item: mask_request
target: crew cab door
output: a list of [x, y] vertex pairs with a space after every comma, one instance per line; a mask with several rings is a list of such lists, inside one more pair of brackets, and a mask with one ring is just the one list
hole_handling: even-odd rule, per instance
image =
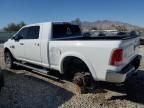
[[25, 40], [27, 37], [27, 28], [24, 28], [20, 30], [14, 37], [14, 41], [12, 43], [11, 47], [13, 51], [14, 56], [18, 59], [24, 59], [25, 57], [25, 45], [24, 47]]
[[39, 37], [40, 33], [40, 26], [30, 26], [29, 28], [28, 26], [27, 39], [25, 42], [25, 50], [26, 60], [28, 60], [29, 61], [38, 64], [36, 63], [41, 63], [40, 47], [40, 41]]

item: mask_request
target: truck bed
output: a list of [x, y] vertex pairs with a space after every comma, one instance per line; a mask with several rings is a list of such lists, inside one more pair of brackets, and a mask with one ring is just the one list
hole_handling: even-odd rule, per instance
[[122, 36], [105, 36], [91, 37], [85, 37], [81, 36], [77, 37], [72, 37], [58, 38], [53, 39], [55, 40], [125, 40], [135, 38], [140, 36], [136, 35], [132, 35], [134, 36], [130, 35], [124, 35]]

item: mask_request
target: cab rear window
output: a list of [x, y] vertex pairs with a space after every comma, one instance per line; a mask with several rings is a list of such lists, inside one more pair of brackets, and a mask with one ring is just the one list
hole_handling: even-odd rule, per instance
[[52, 30], [53, 36], [51, 37], [56, 38], [65, 38], [76, 37], [81, 35], [81, 31], [79, 26], [78, 25], [66, 24], [53, 24], [53, 26]]

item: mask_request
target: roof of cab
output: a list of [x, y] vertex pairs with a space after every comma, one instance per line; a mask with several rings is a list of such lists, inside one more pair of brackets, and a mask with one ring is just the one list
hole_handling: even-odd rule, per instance
[[37, 23], [29, 24], [23, 27], [35, 26], [38, 25], [50, 24], [54, 23], [55, 24], [73, 24], [70, 22], [44, 22], [40, 23]]
[[41, 22], [43, 23], [39, 23], [29, 24], [23, 27], [35, 26], [38, 25], [51, 24], [53, 22]]

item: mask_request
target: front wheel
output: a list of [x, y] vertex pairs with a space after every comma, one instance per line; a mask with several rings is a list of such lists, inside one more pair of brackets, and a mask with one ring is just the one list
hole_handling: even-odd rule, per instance
[[13, 65], [14, 59], [9, 51], [7, 51], [6, 53], [5, 51], [5, 55], [4, 53], [6, 67], [11, 69], [12, 68], [14, 67], [14, 63]]

